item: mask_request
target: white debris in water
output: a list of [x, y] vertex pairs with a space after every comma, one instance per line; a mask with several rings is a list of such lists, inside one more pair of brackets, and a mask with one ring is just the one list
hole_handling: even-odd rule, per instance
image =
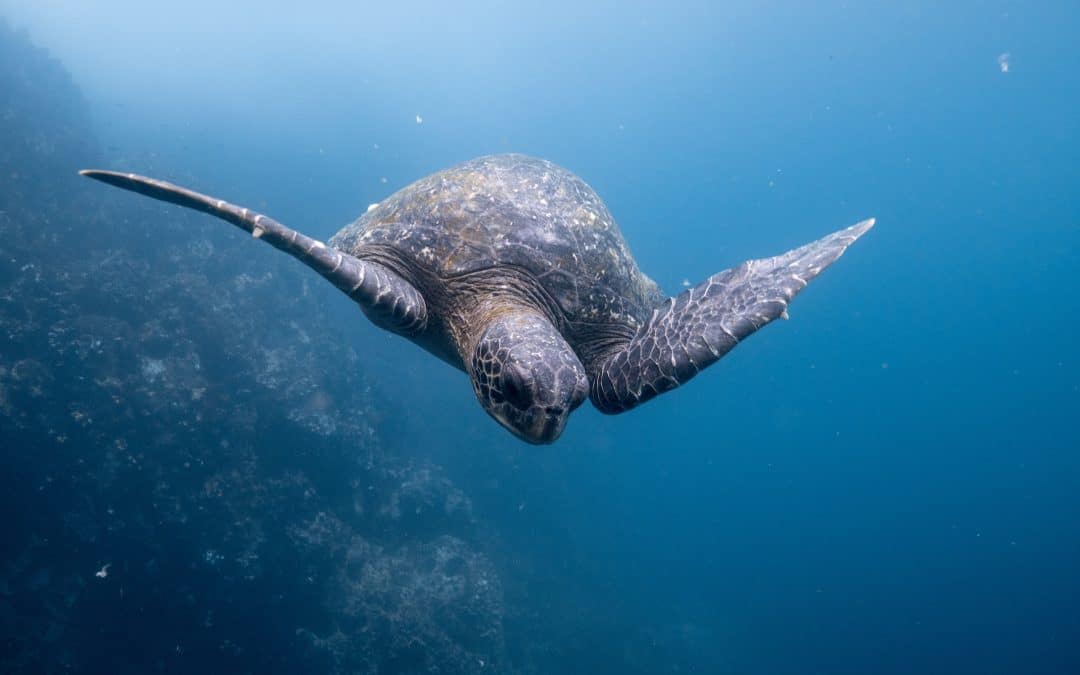
[[141, 369], [142, 375], [147, 379], [152, 381], [164, 374], [166, 369], [163, 361], [159, 359], [144, 358], [142, 360]]
[[367, 208], [367, 212], [369, 212], [375, 209], [379, 206], [379, 203], [370, 203]]
[[108, 575], [108, 570], [112, 563], [107, 563], [99, 570], [95, 573], [95, 577], [105, 579]]
[[415, 120], [416, 124], [419, 125], [423, 124], [423, 119], [421, 115], [417, 114], [416, 113]]
[[1010, 55], [1008, 52], [1004, 52], [997, 57], [997, 62], [1002, 73], [1009, 73], [1009, 59]]
[[380, 183], [385, 184], [389, 181], [388, 180], [386, 177], [380, 177]]
[[687, 279], [683, 279], [681, 283], [682, 287], [689, 287], [691, 286], [691, 282]]

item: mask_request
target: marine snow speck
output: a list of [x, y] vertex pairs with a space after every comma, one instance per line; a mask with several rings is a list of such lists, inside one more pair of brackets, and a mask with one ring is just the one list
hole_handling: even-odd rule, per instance
[[570, 413], [588, 397], [604, 413], [622, 413], [684, 383], [758, 329], [785, 314], [789, 301], [874, 224], [872, 218], [774, 258], [746, 261], [668, 299], [638, 267], [620, 231], [600, 197], [576, 175], [547, 161], [508, 153], [478, 158], [423, 178], [374, 206], [324, 245], [265, 216], [168, 183], [130, 174], [90, 170], [83, 175], [138, 193], [214, 215], [241, 228], [302, 261], [351, 297], [374, 324], [407, 338], [468, 374], [481, 406], [508, 430], [530, 443], [551, 443], [560, 436]]

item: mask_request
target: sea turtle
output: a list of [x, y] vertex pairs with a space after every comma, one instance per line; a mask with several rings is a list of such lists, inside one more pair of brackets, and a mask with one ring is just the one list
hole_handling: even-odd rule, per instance
[[588, 397], [604, 413], [621, 413], [682, 384], [730, 351], [739, 341], [785, 313], [789, 301], [875, 222], [869, 219], [776, 257], [744, 262], [670, 298], [639, 269], [611, 214], [594, 190], [574, 174], [550, 162], [514, 153], [477, 158], [421, 179], [375, 205], [323, 244], [258, 213], [168, 183], [132, 174], [93, 170], [80, 172], [105, 183], [217, 216], [299, 259], [352, 298], [376, 325], [405, 337], [468, 374], [479, 403], [499, 423], [525, 441], [548, 444], [559, 437], [570, 413]]

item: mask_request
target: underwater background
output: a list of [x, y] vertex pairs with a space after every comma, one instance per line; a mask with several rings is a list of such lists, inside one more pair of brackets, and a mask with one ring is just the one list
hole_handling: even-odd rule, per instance
[[[387, 3], [0, 1], [0, 671], [55, 673], [1080, 673], [1080, 370], [1076, 286], [1080, 250], [1080, 5], [1071, 2]], [[466, 377], [406, 341], [374, 328], [348, 299], [301, 265], [218, 220], [91, 183], [75, 173], [89, 167], [147, 173], [253, 208], [322, 240], [392, 192], [429, 173], [479, 155], [513, 151], [545, 157], [577, 173], [605, 198], [642, 268], [670, 294], [745, 259], [774, 255], [870, 216], [879, 224], [791, 304], [791, 320], [764, 329], [691, 383], [625, 415], [605, 416], [583, 405], [554, 446], [526, 446], [492, 422], [476, 403]]]

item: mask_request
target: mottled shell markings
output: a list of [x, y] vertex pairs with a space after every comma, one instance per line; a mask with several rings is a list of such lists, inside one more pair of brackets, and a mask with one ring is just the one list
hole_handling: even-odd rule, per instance
[[597, 194], [575, 175], [549, 162], [513, 154], [480, 158], [422, 179], [381, 201], [331, 240], [331, 245], [362, 258], [368, 246], [406, 256], [441, 277], [448, 278], [482, 270], [511, 266], [532, 275], [571, 322], [616, 321], [635, 329], [648, 310], [664, 298], [658, 287], [639, 270], [616, 224]]

